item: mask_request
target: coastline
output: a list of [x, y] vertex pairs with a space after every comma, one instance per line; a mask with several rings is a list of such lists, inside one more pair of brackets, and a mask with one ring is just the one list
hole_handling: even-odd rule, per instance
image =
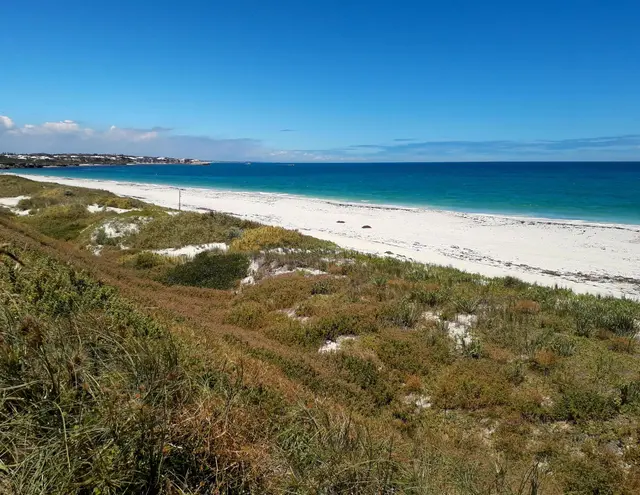
[[[200, 211], [217, 210], [255, 221], [297, 230], [309, 235], [334, 242], [342, 247], [372, 254], [389, 255], [421, 262], [449, 266], [487, 276], [514, 276], [527, 282], [565, 287], [580, 293], [590, 293], [640, 299], [640, 225], [607, 223], [459, 212], [426, 208], [350, 202], [290, 195], [282, 193], [244, 192], [179, 186], [182, 191], [182, 209]], [[9, 172], [14, 175], [37, 181], [106, 190], [122, 196], [133, 197], [166, 207], [178, 208], [177, 186], [88, 179], [71, 179]], [[368, 224], [371, 229], [361, 229]]]

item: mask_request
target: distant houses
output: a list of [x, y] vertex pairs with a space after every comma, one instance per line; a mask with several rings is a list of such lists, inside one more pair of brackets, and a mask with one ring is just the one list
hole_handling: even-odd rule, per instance
[[23, 153], [19, 154], [15, 153], [0, 153], [0, 168], [37, 168], [45, 166], [77, 166], [87, 164], [107, 165], [130, 164], [168, 164], [172, 163], [189, 164], [198, 164], [209, 163], [196, 159], [186, 158], [143, 156], [134, 156], [118, 154], [100, 154], [96, 153], [86, 154], [77, 153], [73, 154]]

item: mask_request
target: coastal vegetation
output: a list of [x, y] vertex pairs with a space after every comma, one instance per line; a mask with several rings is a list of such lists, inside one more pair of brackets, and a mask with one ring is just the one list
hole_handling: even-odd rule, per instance
[[[489, 278], [449, 268], [348, 251], [297, 232], [250, 222], [217, 212], [177, 212], [99, 191], [39, 183], [0, 175], [0, 198], [23, 198], [0, 214], [0, 493], [36, 493], [290, 493], [631, 494], [640, 492], [640, 304], [634, 301], [575, 294], [569, 290], [531, 285], [513, 278]], [[190, 246], [212, 246], [201, 252], [189, 251]]]

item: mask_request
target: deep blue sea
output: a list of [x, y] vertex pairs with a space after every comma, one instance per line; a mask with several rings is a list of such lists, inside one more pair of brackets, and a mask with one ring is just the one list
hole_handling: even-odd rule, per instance
[[168, 165], [92, 166], [20, 170], [21, 173], [88, 179], [111, 180], [235, 190], [283, 193], [349, 201], [412, 206], [426, 206], [457, 211], [492, 213], [608, 222], [640, 224], [640, 162], [607, 162], [511, 163], [336, 163], [288, 164], [262, 163], [242, 164], [236, 163], [212, 164], [208, 166]]

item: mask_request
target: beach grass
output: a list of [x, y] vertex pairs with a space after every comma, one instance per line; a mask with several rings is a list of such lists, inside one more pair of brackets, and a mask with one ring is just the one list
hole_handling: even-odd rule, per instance
[[[640, 488], [640, 353], [640, 303], [627, 300], [575, 294], [565, 289], [531, 285], [512, 278], [489, 278], [449, 268], [345, 251], [295, 232], [261, 226], [221, 214], [169, 213], [156, 207], [145, 225], [95, 256], [85, 249], [88, 234], [108, 220], [140, 214], [85, 213], [94, 193], [77, 192], [75, 202], [50, 192], [60, 202], [40, 203], [36, 217], [0, 216], [0, 490], [9, 493], [475, 493], [516, 494], [551, 493], [637, 493]], [[231, 251], [205, 253], [191, 260], [170, 258], [147, 250], [226, 241]], [[29, 184], [0, 177], [0, 191], [29, 191]], [[250, 262], [257, 267], [251, 284], [237, 285], [249, 272]]]

